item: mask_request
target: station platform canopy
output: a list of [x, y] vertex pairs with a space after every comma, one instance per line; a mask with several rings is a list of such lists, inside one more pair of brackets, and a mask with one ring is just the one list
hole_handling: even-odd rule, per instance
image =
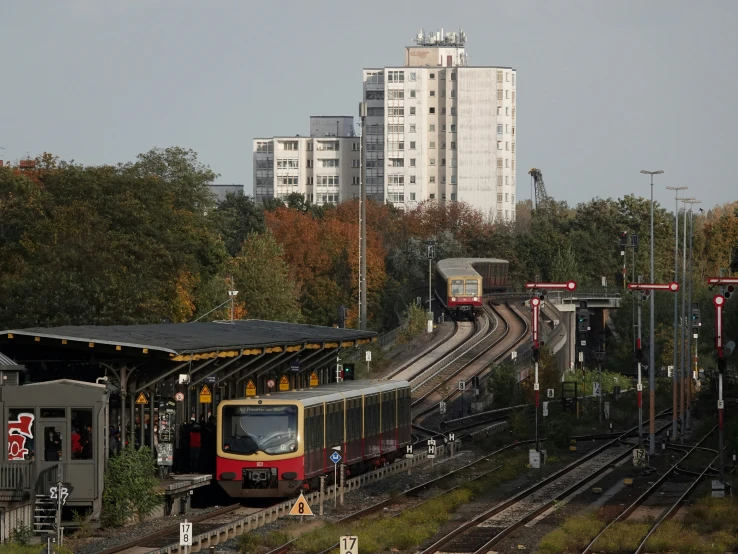
[[221, 322], [98, 326], [66, 326], [47, 328], [40, 327], [0, 331], [0, 344], [18, 346], [46, 347], [56, 350], [63, 349], [93, 351], [99, 354], [107, 354], [129, 358], [154, 358], [182, 362], [213, 358], [222, 358], [296, 351], [354, 347], [368, 344], [377, 336], [374, 332], [281, 322], [257, 320], [238, 320]]

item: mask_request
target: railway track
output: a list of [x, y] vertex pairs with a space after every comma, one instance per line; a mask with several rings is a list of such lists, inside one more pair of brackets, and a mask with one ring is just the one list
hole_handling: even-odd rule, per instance
[[[710, 450], [716, 456], [698, 472], [687, 472], [680, 468], [692, 455], [703, 450], [701, 445], [711, 437], [717, 427], [716, 425], [701, 439], [694, 445], [687, 448], [683, 456], [669, 468], [635, 500], [601, 530], [582, 551], [582, 554], [588, 554], [593, 551], [598, 539], [616, 524], [626, 520], [637, 514], [639, 508], [643, 507], [649, 499], [659, 493], [661, 502], [666, 498], [677, 498], [665, 507], [637, 548], [635, 554], [643, 554], [648, 540], [663, 522], [671, 518], [679, 509], [687, 498], [710, 471], [712, 466], [718, 458], [718, 451]], [[648, 518], [642, 520], [648, 521]]]
[[[629, 435], [637, 431], [637, 427], [633, 427], [585, 456], [503, 502], [488, 509], [483, 501], [475, 504], [480, 510], [476, 513], [465, 513], [463, 523], [423, 550], [421, 554], [434, 554], [438, 552], [485, 554], [494, 546], [524, 524], [551, 508], [556, 502], [562, 500], [588, 483], [612, 466], [631, 454], [634, 445], [625, 441]], [[668, 411], [657, 416], [661, 421], [659, 433], [669, 428]]]

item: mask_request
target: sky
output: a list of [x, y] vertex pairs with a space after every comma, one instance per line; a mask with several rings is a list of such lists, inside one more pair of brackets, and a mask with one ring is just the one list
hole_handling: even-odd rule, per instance
[[47, 151], [83, 164], [123, 163], [154, 147], [178, 146], [195, 149], [201, 161], [220, 174], [217, 182], [245, 184], [247, 193], [252, 191], [252, 138], [309, 133], [309, 115], [357, 115], [362, 89], [362, 68], [402, 65], [404, 49], [420, 29], [465, 30], [470, 64], [511, 66], [517, 69], [517, 199], [530, 198], [530, 167], [541, 168], [549, 195], [572, 204], [628, 194], [649, 195], [649, 179], [639, 169], [664, 170], [655, 180], [655, 199], [671, 208], [674, 195], [665, 186], [689, 186], [684, 193], [702, 200], [704, 209], [738, 198], [733, 172], [738, 149], [738, 2], [732, 0], [692, 2], [678, 0], [556, 1], [425, 0], [421, 2], [374, 0], [370, 2], [329, 1], [157, 0], [5, 0], [0, 3], [0, 51], [4, 54], [0, 82], [0, 159], [13, 161]]

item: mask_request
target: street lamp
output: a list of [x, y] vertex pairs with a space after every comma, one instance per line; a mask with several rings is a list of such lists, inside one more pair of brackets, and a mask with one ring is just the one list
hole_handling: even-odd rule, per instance
[[[677, 374], [678, 362], [677, 346], [678, 342], [678, 295], [674, 295], [673, 349], [674, 347], [672, 373], [673, 391], [673, 403], [672, 426], [671, 436], [675, 438], [677, 434], [678, 396]], [[675, 187], [667, 186], [666, 189], [675, 191], [675, 242], [674, 265], [674, 282], [678, 281], [678, 255], [679, 251], [678, 240], [679, 216], [678, 202], [679, 200], [678, 195], [680, 190], [685, 190], [689, 187]]]
[[680, 436], [680, 440], [683, 440], [683, 436], [686, 429], [686, 414], [685, 410], [686, 396], [685, 390], [686, 364], [687, 328], [686, 323], [687, 319], [686, 308], [687, 289], [686, 288], [687, 270], [686, 263], [687, 245], [686, 241], [687, 235], [687, 203], [696, 200], [690, 196], [689, 198], [679, 198], [677, 199], [685, 204], [683, 210], [684, 216], [683, 243], [682, 288], [682, 317], [680, 330], [681, 336], [680, 353], [681, 351], [681, 362], [679, 370], [680, 378], [680, 393], [679, 406], [681, 429]]
[[[655, 295], [650, 293], [650, 326], [649, 349], [649, 401], [650, 405], [649, 442], [649, 455], [655, 455], [655, 350], [655, 343], [654, 336], [655, 320], [654, 316], [655, 304]], [[641, 169], [640, 173], [650, 175], [651, 195], [650, 220], [650, 279], [651, 283], [655, 283], [654, 268], [654, 213], [653, 190], [653, 175], [664, 174], [663, 170], [650, 171]]]
[[[689, 325], [687, 325], [688, 348], [687, 346], [688, 355], [687, 358], [688, 364], [685, 370], [687, 378], [686, 382], [688, 385], [687, 389], [686, 428], [690, 429], [691, 403], [691, 391], [693, 384], [694, 375], [690, 377], [692, 357], [692, 333], [689, 332]], [[690, 228], [689, 233], [690, 237], [689, 256], [690, 261], [689, 282], [689, 290], [688, 309], [692, 309], [692, 292], [693, 270], [693, 208], [694, 204], [702, 203], [698, 200], [693, 200], [689, 202], [690, 206]], [[697, 335], [695, 333], [695, 354], [694, 359], [696, 364]], [[695, 366], [695, 373], [697, 369]]]

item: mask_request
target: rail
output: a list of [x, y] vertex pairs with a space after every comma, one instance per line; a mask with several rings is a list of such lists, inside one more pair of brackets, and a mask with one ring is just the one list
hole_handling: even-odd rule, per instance
[[431, 374], [417, 385], [412, 386], [411, 392], [413, 392], [435, 377], [449, 365], [471, 350], [483, 341], [488, 335], [487, 331], [489, 327], [490, 320], [489, 317], [484, 317], [484, 324], [473, 338], [467, 343], [468, 347], [464, 349], [458, 348], [451, 352], [427, 369], [426, 373]]

